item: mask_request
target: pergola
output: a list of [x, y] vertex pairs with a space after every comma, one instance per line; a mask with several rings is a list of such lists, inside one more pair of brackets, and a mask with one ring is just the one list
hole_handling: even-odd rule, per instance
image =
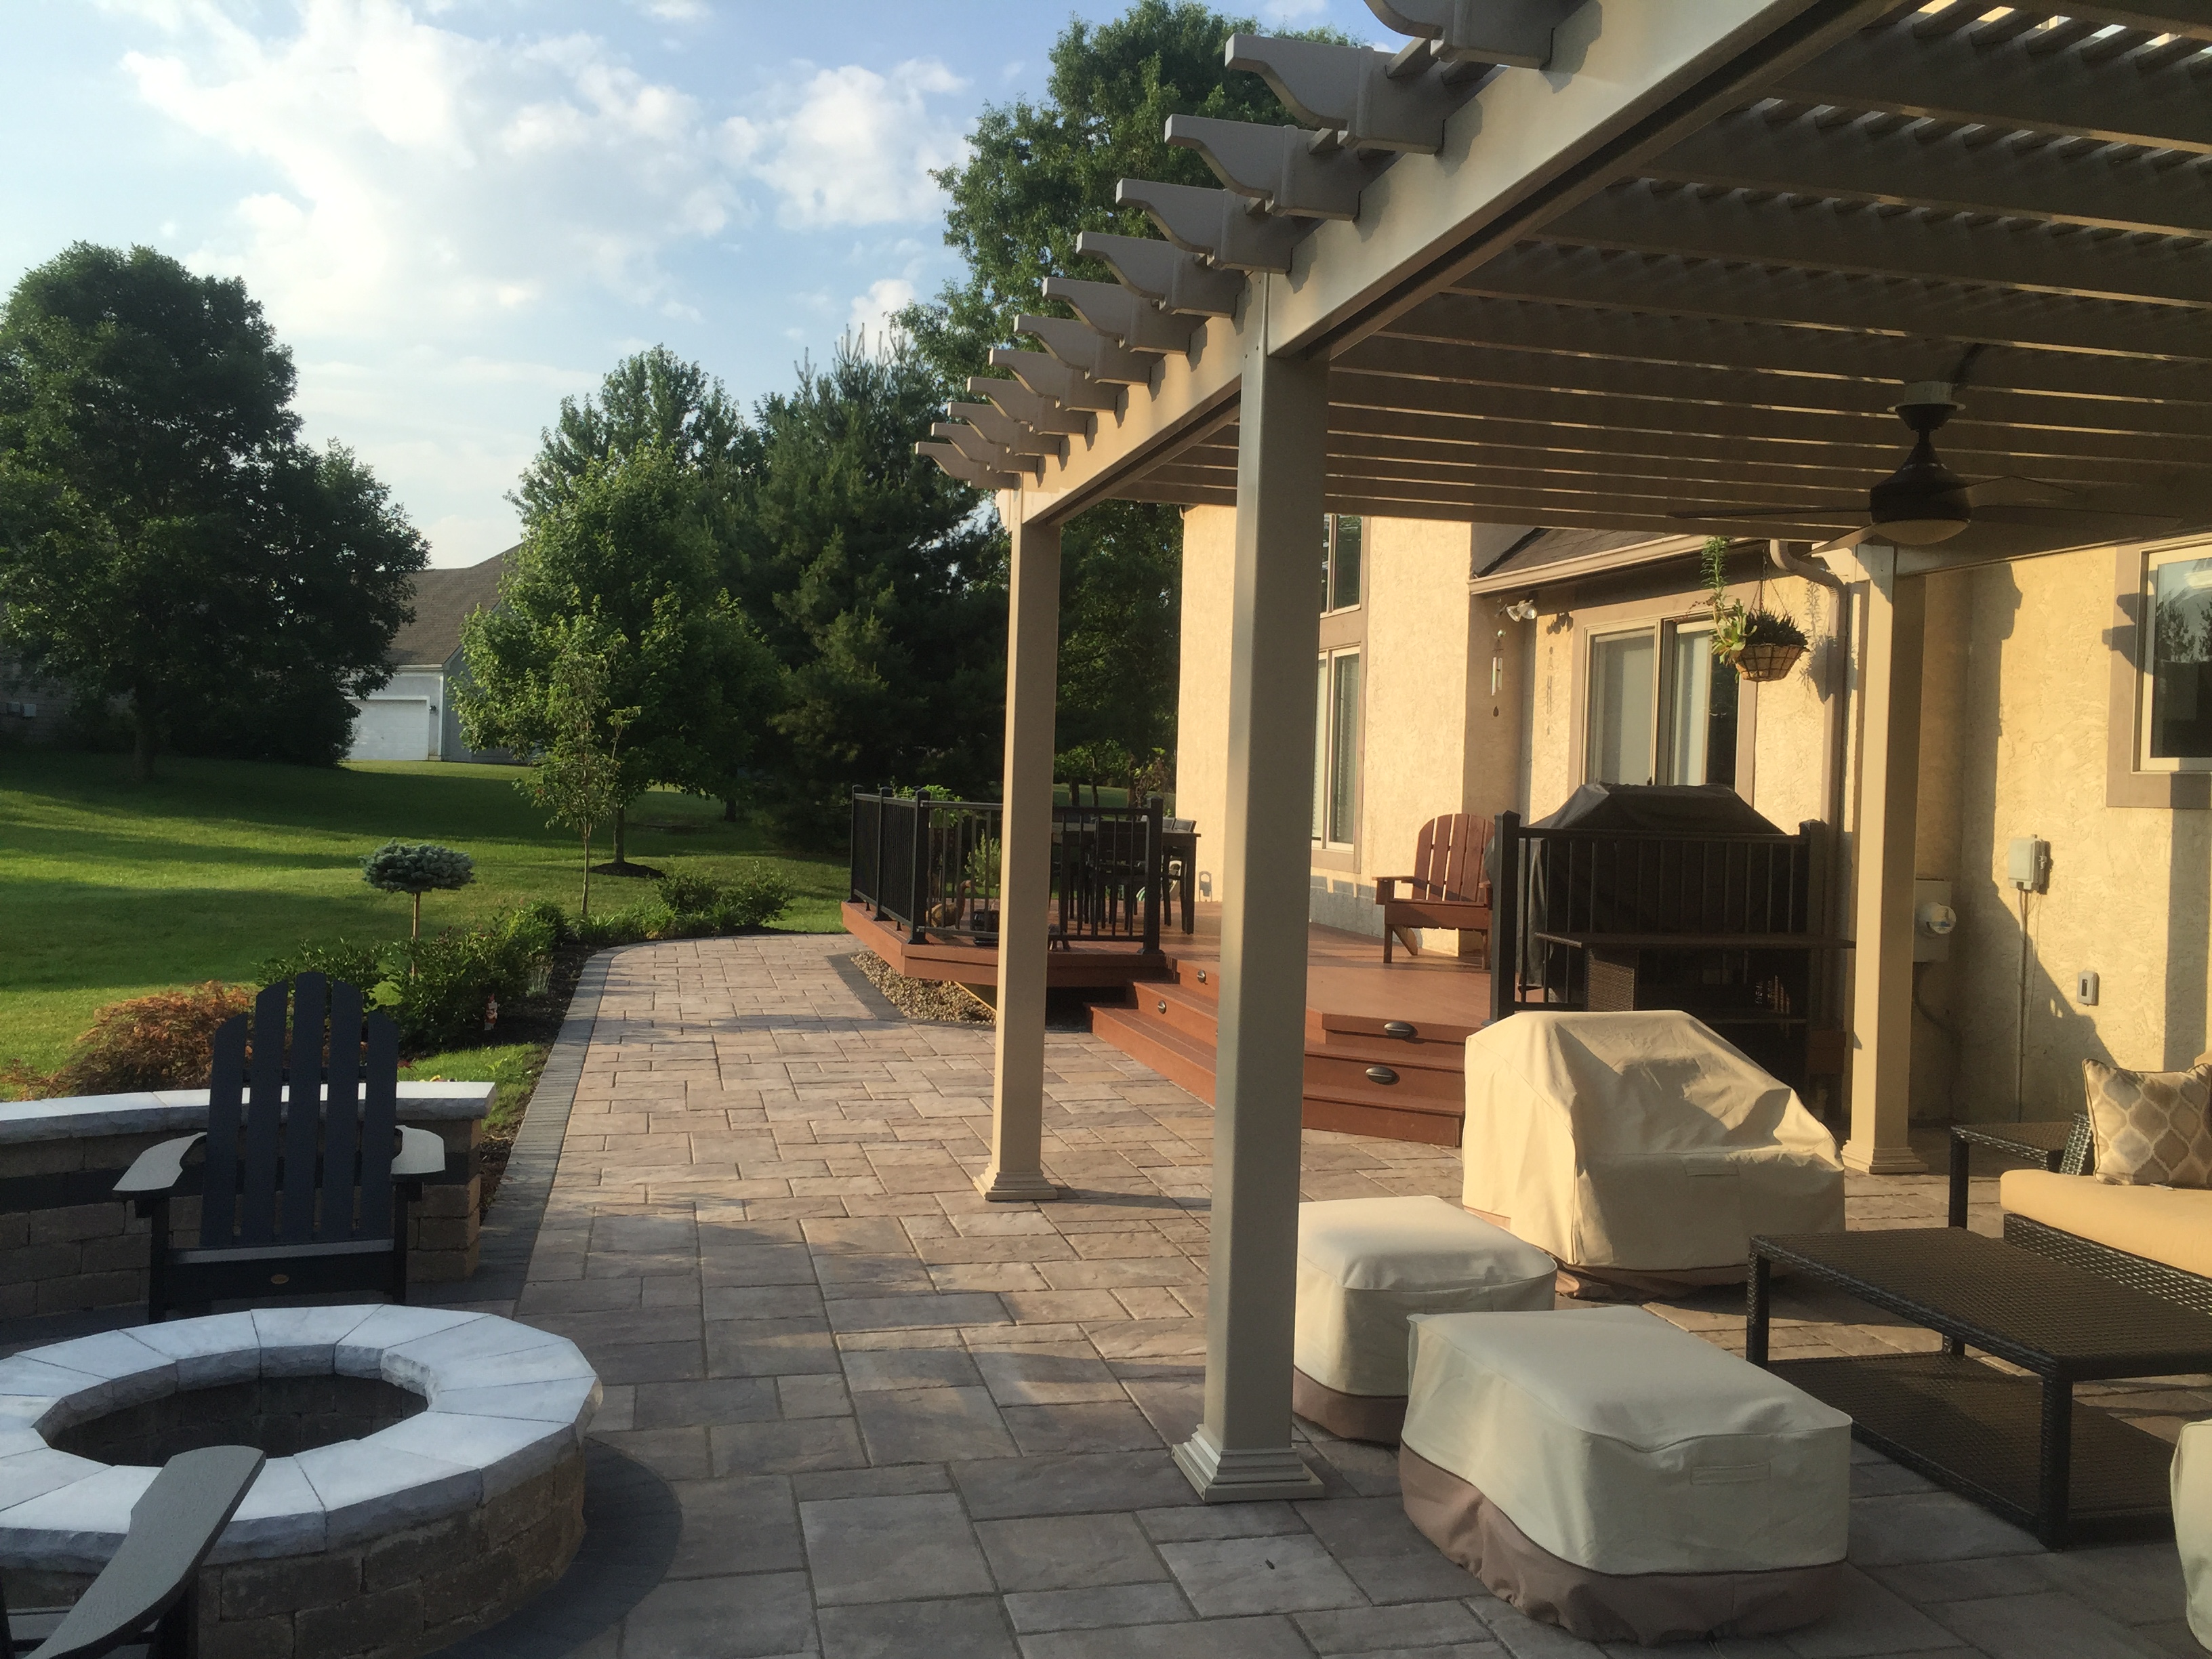
[[1204, 155], [1223, 190], [1123, 181], [1166, 240], [1085, 234], [1078, 244], [1120, 280], [1046, 283], [1081, 319], [1022, 318], [1044, 350], [1005, 350], [925, 450], [957, 477], [997, 490], [1012, 538], [1000, 1011], [991, 1197], [1052, 1196], [1038, 1157], [1060, 525], [1097, 501], [1132, 497], [1237, 508], [1209, 1346], [1204, 1425], [1176, 1455], [1207, 1498], [1277, 1497], [1313, 1489], [1290, 1443], [1289, 1404], [1317, 606], [1316, 525], [1324, 513], [1741, 536], [1757, 507], [1759, 533], [1820, 544], [1866, 525], [1868, 489], [1896, 467], [1910, 439], [1890, 410], [1917, 382], [1953, 387], [1942, 457], [1968, 478], [2012, 477], [1993, 496], [2069, 511], [1986, 514], [1936, 546], [1858, 545], [1870, 593], [1860, 665], [1863, 728], [1850, 1164], [1877, 1171], [1919, 1167], [1905, 1146], [1913, 841], [1924, 576], [1931, 571], [2212, 525], [2212, 0], [2010, 7], [1937, 0], [1369, 0], [1407, 46], [1391, 52], [1238, 36], [1229, 61], [1266, 76], [1296, 125], [1272, 127], [1176, 117], [1168, 136]]

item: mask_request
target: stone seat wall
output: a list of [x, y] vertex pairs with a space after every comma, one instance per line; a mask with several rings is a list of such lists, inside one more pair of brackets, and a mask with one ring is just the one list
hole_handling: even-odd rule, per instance
[[[0, 1103], [0, 1319], [125, 1305], [145, 1299], [149, 1224], [111, 1194], [115, 1182], [146, 1148], [205, 1128], [207, 1091], [196, 1090]], [[447, 1147], [446, 1171], [428, 1181], [409, 1213], [410, 1283], [444, 1282], [466, 1278], [477, 1266], [482, 1187], [476, 1170], [477, 1150], [495, 1085], [486, 1083], [401, 1083], [398, 1121], [438, 1134]], [[199, 1200], [185, 1198], [172, 1206], [173, 1237], [179, 1245], [198, 1243]]]

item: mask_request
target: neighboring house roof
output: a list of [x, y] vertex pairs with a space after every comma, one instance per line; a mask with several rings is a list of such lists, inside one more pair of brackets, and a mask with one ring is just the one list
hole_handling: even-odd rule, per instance
[[1653, 535], [1650, 532], [1543, 528], [1532, 531], [1476, 573], [1469, 588], [1477, 594], [1513, 590], [1697, 553], [1703, 546], [1703, 536]]
[[444, 665], [459, 647], [462, 629], [471, 612], [496, 605], [498, 584], [508, 556], [517, 550], [511, 550], [466, 568], [427, 569], [416, 574], [411, 600], [415, 620], [401, 628], [389, 647], [388, 660], [395, 666]]

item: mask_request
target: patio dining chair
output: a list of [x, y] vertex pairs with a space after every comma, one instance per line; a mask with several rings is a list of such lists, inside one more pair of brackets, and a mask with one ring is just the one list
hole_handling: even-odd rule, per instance
[[[310, 972], [294, 981], [287, 1054], [287, 985], [273, 984], [258, 994], [251, 1018], [240, 1013], [217, 1030], [213, 1044], [207, 1131], [161, 1143], [141, 1154], [113, 1189], [151, 1220], [148, 1321], [156, 1323], [177, 1309], [206, 1309], [216, 1301], [381, 1291], [397, 1304], [406, 1301], [406, 1206], [445, 1166], [445, 1144], [433, 1133], [397, 1125], [398, 1031], [388, 1015], [365, 1012], [359, 988]], [[172, 1200], [196, 1194], [201, 1198], [198, 1246], [177, 1248], [170, 1224]]]
[[72, 1607], [10, 1611], [0, 1595], [0, 1628], [7, 1640], [6, 1659], [100, 1659], [114, 1653], [147, 1659], [191, 1659], [199, 1619], [199, 1571], [264, 1467], [265, 1455], [252, 1447], [219, 1446], [186, 1451], [168, 1461], [132, 1507], [128, 1531], [114, 1555]]

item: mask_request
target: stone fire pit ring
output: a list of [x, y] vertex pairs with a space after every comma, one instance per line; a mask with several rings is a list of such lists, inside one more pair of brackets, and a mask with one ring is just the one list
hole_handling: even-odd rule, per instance
[[326, 1659], [358, 1653], [391, 1659], [430, 1651], [498, 1620], [560, 1576], [582, 1538], [583, 1438], [602, 1390], [584, 1355], [567, 1339], [495, 1316], [379, 1304], [261, 1310], [177, 1321], [77, 1339], [0, 1360], [0, 1565], [66, 1593], [96, 1573], [118, 1547], [159, 1460], [104, 1462], [67, 1448], [104, 1433], [143, 1447], [225, 1424], [276, 1425], [296, 1439], [344, 1431], [349, 1409], [383, 1426], [279, 1455], [273, 1454], [209, 1560], [218, 1594], [204, 1596], [201, 1642], [207, 1658]]

